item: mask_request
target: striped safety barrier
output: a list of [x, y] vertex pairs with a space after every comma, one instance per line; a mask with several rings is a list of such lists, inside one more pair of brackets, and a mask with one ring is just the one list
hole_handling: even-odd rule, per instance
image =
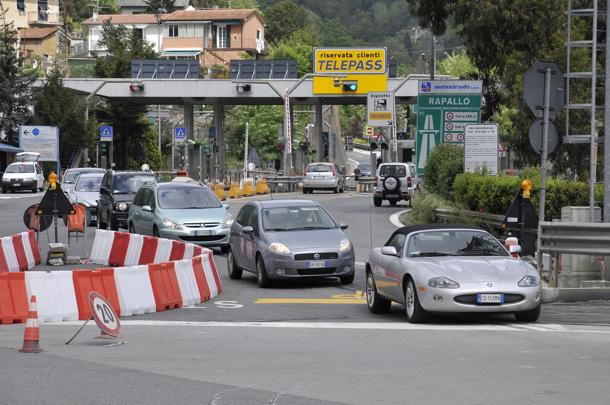
[[36, 241], [34, 231], [23, 232], [15, 235], [0, 238], [0, 272], [16, 272], [30, 269], [41, 263], [40, 251]]

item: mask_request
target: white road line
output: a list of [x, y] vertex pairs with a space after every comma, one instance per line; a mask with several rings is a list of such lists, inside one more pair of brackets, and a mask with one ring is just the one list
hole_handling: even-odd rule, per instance
[[355, 262], [355, 265], [358, 266], [364, 267], [366, 264], [365, 262]]
[[411, 208], [410, 208], [395, 213], [390, 216], [389, 219], [392, 224], [397, 227], [401, 227], [405, 225], [404, 224], [400, 222], [399, 218], [403, 213], [411, 211]]
[[[474, 324], [454, 325], [420, 324], [376, 322], [365, 322], [361, 323], [353, 322], [205, 322], [171, 321], [129, 320], [121, 320], [122, 326], [139, 326], [200, 327], [267, 328], [302, 329], [335, 329], [358, 330], [402, 330], [413, 331], [422, 330], [445, 331], [474, 332], [486, 331], [493, 332], [531, 332], [554, 333], [610, 334], [610, 328], [598, 329], [570, 329], [564, 325], [554, 324]], [[40, 327], [51, 326], [80, 326], [83, 322], [71, 321], [69, 322], [43, 323]], [[96, 325], [88, 325], [94, 327]]]
[[370, 155], [370, 151], [355, 148], [350, 152], [352, 152], [364, 155]]

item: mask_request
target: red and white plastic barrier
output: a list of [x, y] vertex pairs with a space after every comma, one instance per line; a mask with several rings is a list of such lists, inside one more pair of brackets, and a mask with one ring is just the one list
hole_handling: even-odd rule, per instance
[[16, 272], [30, 269], [40, 264], [41, 260], [39, 248], [36, 242], [34, 231], [28, 231], [14, 235], [0, 238], [0, 272]]
[[209, 249], [200, 247], [193, 244], [180, 241], [157, 238], [128, 233], [102, 230], [97, 229], [96, 232], [90, 259], [97, 264], [121, 267], [122, 266], [131, 266], [155, 263], [160, 263], [190, 258], [194, 257], [198, 252], [211, 252]]
[[30, 271], [25, 273], [26, 288], [28, 297], [36, 294], [38, 302], [38, 321], [43, 322], [73, 321], [79, 319], [79, 310], [77, 304], [72, 271], [65, 271], [43, 272]]

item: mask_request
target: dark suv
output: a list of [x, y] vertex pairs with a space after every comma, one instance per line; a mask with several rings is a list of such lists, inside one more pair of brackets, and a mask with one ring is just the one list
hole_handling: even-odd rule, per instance
[[156, 183], [157, 179], [153, 172], [131, 171], [121, 171], [107, 170], [102, 180], [100, 188], [100, 193], [97, 210], [98, 218], [98, 228], [105, 229], [109, 226], [111, 230], [118, 230], [118, 227], [127, 228], [127, 219], [130, 206], [135, 194], [142, 185], [146, 183]]

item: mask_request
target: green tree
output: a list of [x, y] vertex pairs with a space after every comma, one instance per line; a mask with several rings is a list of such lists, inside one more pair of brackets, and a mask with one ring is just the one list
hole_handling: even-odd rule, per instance
[[[118, 169], [135, 168], [144, 163], [148, 164], [154, 171], [160, 169], [161, 157], [156, 140], [156, 135], [151, 124], [145, 116], [146, 106], [125, 102], [112, 101], [104, 104], [96, 113], [99, 122], [106, 123], [113, 126], [114, 150], [114, 160]], [[154, 58], [155, 54], [151, 46], [142, 39], [135, 31], [131, 31], [123, 26], [114, 26], [107, 22], [103, 26], [102, 36], [99, 43], [107, 49], [107, 55], [96, 59], [95, 71], [98, 77], [109, 78], [128, 78], [131, 74], [131, 59], [139, 59]]]
[[60, 131], [60, 160], [66, 160], [77, 146], [93, 146], [93, 136], [95, 125], [93, 120], [86, 122], [85, 117], [85, 107], [81, 99], [63, 86], [63, 72], [56, 64], [50, 72], [45, 83], [34, 94], [34, 114], [32, 122], [35, 124], [57, 126]]
[[307, 11], [304, 7], [297, 4], [291, 0], [281, 0], [276, 2], [265, 11], [265, 19], [267, 24], [265, 36], [268, 42], [276, 42], [287, 39], [294, 33], [301, 30], [307, 26], [308, 22], [308, 15]]
[[174, 4], [176, 2], [173, 0], [145, 0], [144, 2], [148, 5], [146, 12], [154, 14], [158, 12], [163, 14], [168, 13], [174, 12], [176, 8]]
[[[18, 144], [18, 126], [26, 122], [30, 115], [29, 109], [32, 93], [31, 89], [36, 76], [36, 72], [31, 70], [28, 72], [22, 68], [22, 61], [16, 52], [15, 41], [17, 37], [17, 33], [12, 23], [4, 24], [0, 28], [0, 138], [9, 143], [14, 144]], [[0, 13], [4, 13], [1, 9]]]
[[315, 39], [313, 35], [309, 30], [305, 29], [293, 33], [287, 38], [271, 44], [269, 48], [269, 59], [294, 59], [297, 63], [297, 70], [299, 76], [312, 72], [313, 54], [313, 47], [315, 43]]

